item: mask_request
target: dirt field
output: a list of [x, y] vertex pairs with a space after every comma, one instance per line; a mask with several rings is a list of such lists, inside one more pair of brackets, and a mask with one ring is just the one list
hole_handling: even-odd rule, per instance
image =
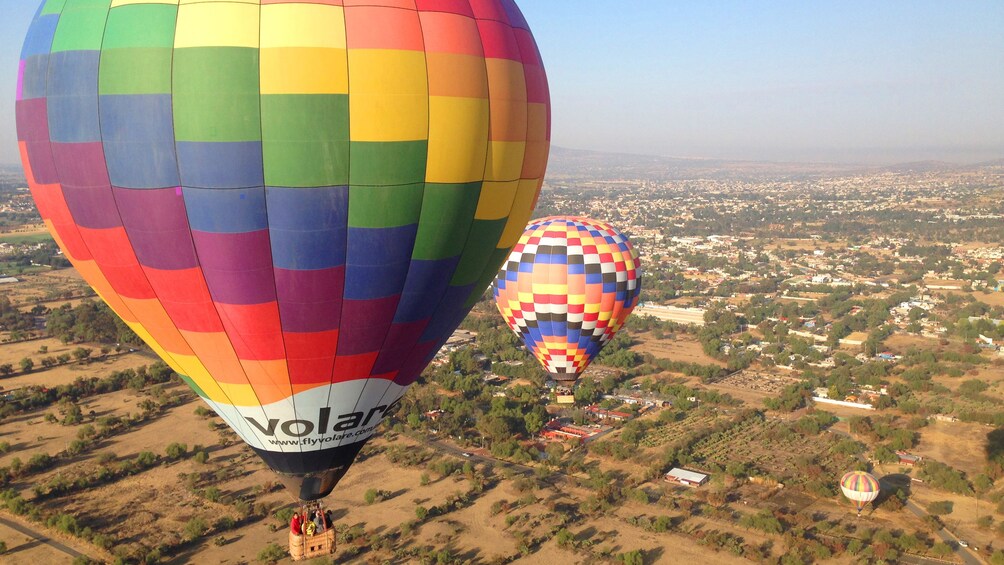
[[62, 303], [58, 300], [64, 292], [71, 291], [79, 294], [84, 291], [91, 295], [89, 288], [75, 269], [68, 268], [56, 270], [45, 269], [34, 272], [16, 276], [20, 282], [4, 285], [3, 290], [14, 304], [32, 303], [43, 299], [49, 307], [55, 307]]
[[997, 292], [986, 293], [980, 292], [973, 292], [972, 295], [975, 299], [988, 305], [997, 307], [1000, 306], [1004, 306], [1004, 292], [997, 291]]
[[937, 339], [933, 339], [918, 335], [902, 333], [897, 333], [887, 338], [884, 342], [887, 349], [898, 354], [906, 353], [909, 349], [914, 348], [922, 350], [938, 350], [942, 349]]
[[986, 461], [984, 448], [987, 440], [987, 433], [993, 429], [980, 424], [959, 422], [944, 422], [934, 421], [919, 431], [921, 439], [919, 445], [910, 452], [943, 462], [964, 471], [969, 475], [975, 475], [981, 471]]
[[657, 340], [649, 333], [637, 335], [637, 343], [631, 349], [641, 354], [648, 353], [657, 358], [706, 365], [714, 365], [723, 366], [726, 364], [705, 355], [700, 342], [680, 333], [673, 340], [667, 339]]
[[[102, 377], [114, 371], [119, 371], [144, 365], [151, 365], [154, 361], [137, 353], [111, 354], [105, 359], [99, 359], [101, 346], [92, 344], [81, 344], [63, 345], [59, 340], [48, 338], [46, 339], [0, 345], [0, 363], [12, 363], [18, 371], [20, 359], [27, 357], [32, 359], [35, 365], [32, 373], [26, 374], [18, 373], [11, 377], [0, 379], [0, 385], [5, 391], [32, 385], [52, 387], [68, 384], [79, 378]], [[69, 353], [78, 347], [91, 348], [94, 360], [86, 364], [74, 362], [48, 369], [41, 368], [40, 360], [44, 357], [54, 357], [64, 353]], [[38, 352], [39, 346], [48, 346], [48, 351], [44, 354]]]
[[512, 488], [511, 483], [505, 483], [490, 491], [475, 504], [470, 507], [451, 514], [450, 519], [465, 527], [463, 538], [454, 546], [458, 552], [465, 555], [477, 555], [490, 563], [494, 557], [515, 554], [518, 550], [515, 539], [504, 532], [504, 516], [500, 515], [492, 516], [490, 511], [492, 504], [503, 500], [516, 501], [521, 495]]
[[693, 539], [679, 534], [671, 533], [651, 533], [612, 517], [601, 517], [588, 520], [585, 527], [572, 531], [580, 538], [587, 537], [595, 542], [596, 548], [609, 548], [616, 554], [640, 549], [645, 553], [646, 563], [696, 563], [712, 565], [743, 563], [744, 560], [726, 553], [721, 553], [697, 544]]

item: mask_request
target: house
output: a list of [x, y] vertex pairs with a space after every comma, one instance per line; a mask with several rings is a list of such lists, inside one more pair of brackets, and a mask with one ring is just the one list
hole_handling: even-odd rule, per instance
[[425, 418], [431, 421], [435, 421], [446, 412], [442, 410], [438, 409], [436, 410], [429, 411], [424, 414]]
[[495, 386], [499, 386], [503, 385], [509, 381], [508, 377], [503, 376], [492, 373], [487, 373], [483, 379], [486, 385]]
[[569, 394], [557, 394], [556, 397], [556, 403], [563, 405], [571, 405], [575, 403], [575, 399], [573, 395]]
[[914, 466], [923, 460], [923, 457], [921, 456], [914, 455], [904, 451], [897, 451], [896, 453], [899, 459], [899, 464], [903, 465]]
[[708, 482], [709, 476], [705, 474], [679, 468], [674, 468], [665, 475], [665, 480], [671, 483], [680, 484], [691, 487], [698, 487]]
[[603, 420], [608, 419], [615, 421], [625, 421], [630, 419], [633, 416], [629, 413], [603, 409], [595, 405], [591, 405], [584, 410], [590, 416]]
[[590, 427], [574, 425], [566, 420], [556, 419], [550, 421], [541, 431], [540, 435], [546, 440], [551, 441], [566, 442], [571, 441], [580, 444], [584, 444], [596, 436], [602, 431], [610, 429], [609, 427], [595, 426]]

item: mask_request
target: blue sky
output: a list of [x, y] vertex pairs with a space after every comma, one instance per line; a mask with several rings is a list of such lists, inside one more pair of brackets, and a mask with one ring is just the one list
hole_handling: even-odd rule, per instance
[[[540, 45], [551, 81], [555, 145], [605, 151], [692, 157], [763, 160], [886, 163], [925, 159], [971, 162], [1004, 157], [1004, 1], [811, 1], [524, 0], [520, 2]], [[0, 163], [17, 162], [13, 106], [19, 46], [37, 4], [34, 0], [5, 0], [0, 26], [0, 144]]]

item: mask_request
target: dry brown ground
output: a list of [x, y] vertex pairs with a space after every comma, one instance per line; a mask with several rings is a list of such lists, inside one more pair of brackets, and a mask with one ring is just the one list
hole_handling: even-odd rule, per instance
[[722, 362], [705, 355], [701, 343], [683, 334], [677, 334], [676, 339], [665, 339], [659, 340], [654, 338], [651, 333], [644, 333], [636, 336], [637, 343], [631, 349], [641, 354], [648, 353], [657, 358], [706, 365], [712, 365], [725, 366]]
[[987, 440], [987, 435], [993, 428], [981, 424], [960, 422], [944, 422], [934, 421], [920, 430], [920, 443], [910, 452], [940, 461], [965, 472], [972, 477], [982, 471], [986, 461], [984, 448]]
[[885, 340], [886, 349], [898, 354], [906, 353], [909, 349], [914, 348], [921, 350], [939, 350], [944, 348], [940, 345], [939, 340], [913, 334], [901, 333], [896, 333]]
[[[1002, 541], [1000, 537], [995, 537], [992, 530], [981, 529], [976, 526], [977, 512], [977, 506], [975, 497], [962, 496], [938, 490], [921, 485], [914, 484], [911, 489], [911, 499], [923, 508], [932, 502], [948, 500], [954, 504], [952, 513], [941, 517], [948, 528], [962, 539], [968, 541], [972, 547], [984, 548], [991, 543], [999, 547]], [[985, 516], [993, 513], [994, 504], [983, 499], [979, 505], [979, 515]]]
[[514, 554], [518, 549], [515, 539], [504, 531], [505, 520], [503, 514], [491, 515], [491, 505], [501, 500], [516, 501], [521, 495], [506, 481], [485, 494], [472, 506], [450, 514], [449, 518], [465, 527], [464, 534], [453, 548], [460, 553], [467, 555], [477, 555], [489, 563], [496, 557]]
[[[4, 286], [4, 292], [8, 293], [9, 299], [14, 303], [32, 302], [43, 299], [51, 292], [73, 290], [79, 291], [87, 288], [86, 284], [75, 269], [60, 269], [58, 270], [45, 270], [16, 276], [20, 282]], [[48, 304], [51, 307], [60, 303]]]
[[771, 395], [758, 391], [751, 390], [747, 388], [737, 387], [719, 383], [713, 383], [705, 386], [711, 389], [715, 390], [719, 392], [728, 394], [733, 397], [740, 400], [752, 408], [764, 408], [764, 399]]
[[842, 241], [828, 242], [820, 240], [806, 239], [781, 239], [779, 240], [772, 240], [764, 246], [774, 250], [793, 250], [810, 251], [816, 249], [840, 250], [842, 251], [847, 249], [847, 243]]
[[[54, 454], [65, 449], [72, 440], [76, 439], [79, 426], [64, 426], [59, 423], [50, 423], [44, 420], [45, 414], [50, 412], [58, 418], [62, 418], [57, 406], [52, 406], [44, 409], [6, 419], [0, 430], [0, 440], [11, 443], [11, 451], [0, 457], [0, 466], [7, 466], [15, 456], [25, 462], [37, 453]], [[84, 424], [90, 423], [90, 418], [86, 416], [92, 409], [97, 417], [106, 416], [124, 416], [128, 411], [139, 412], [135, 405], [137, 398], [133, 391], [120, 391], [87, 399], [78, 404], [85, 415]]]
[[[18, 373], [11, 377], [0, 379], [0, 385], [5, 390], [9, 390], [34, 385], [52, 387], [69, 384], [79, 378], [104, 377], [114, 371], [120, 371], [154, 363], [152, 359], [133, 353], [117, 354], [111, 353], [104, 359], [99, 359], [101, 346], [92, 344], [81, 344], [63, 345], [59, 340], [47, 339], [0, 345], [0, 363], [12, 363], [18, 371], [18, 364], [21, 359], [27, 357], [34, 361], [33, 373], [25, 374]], [[92, 349], [92, 361], [86, 364], [74, 362], [48, 369], [42, 368], [40, 360], [45, 357], [68, 353], [78, 347]], [[37, 353], [40, 345], [48, 345], [48, 353]]]
[[1004, 292], [993, 292], [989, 293], [977, 292], [973, 292], [972, 295], [975, 299], [991, 306], [1004, 306]]
[[537, 565], [542, 564], [559, 565], [580, 565], [595, 562], [595, 559], [584, 553], [576, 553], [558, 546], [556, 541], [551, 540], [542, 545], [538, 551], [528, 556], [517, 559], [512, 563], [523, 565]]
[[692, 538], [677, 533], [651, 533], [613, 517], [598, 517], [587, 520], [584, 527], [575, 528], [571, 531], [580, 536], [587, 534], [596, 544], [596, 549], [609, 548], [616, 554], [636, 550], [642, 550], [646, 556], [646, 563], [697, 563], [711, 565], [743, 563], [743, 559], [725, 553], [721, 553], [697, 544]]

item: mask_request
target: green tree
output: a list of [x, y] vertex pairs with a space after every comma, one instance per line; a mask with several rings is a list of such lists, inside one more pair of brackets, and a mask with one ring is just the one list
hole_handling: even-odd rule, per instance
[[19, 365], [21, 372], [26, 374], [31, 372], [34, 366], [34, 361], [30, 358], [26, 357], [19, 360]]
[[200, 538], [208, 531], [209, 527], [205, 520], [200, 517], [193, 517], [187, 522], [183, 532], [184, 538], [191, 541]]
[[271, 543], [258, 553], [257, 558], [258, 561], [265, 564], [272, 565], [284, 559], [288, 556], [287, 550], [275, 543]]
[[644, 554], [639, 550], [635, 550], [623, 553], [618, 556], [618, 560], [625, 565], [644, 565]]
[[929, 513], [934, 515], [941, 516], [947, 515], [952, 513], [954, 505], [952, 501], [936, 501], [928, 504], [926, 508]]
[[175, 460], [179, 459], [185, 456], [187, 452], [187, 445], [182, 443], [175, 442], [168, 445], [166, 449], [166, 454], [168, 458]]

